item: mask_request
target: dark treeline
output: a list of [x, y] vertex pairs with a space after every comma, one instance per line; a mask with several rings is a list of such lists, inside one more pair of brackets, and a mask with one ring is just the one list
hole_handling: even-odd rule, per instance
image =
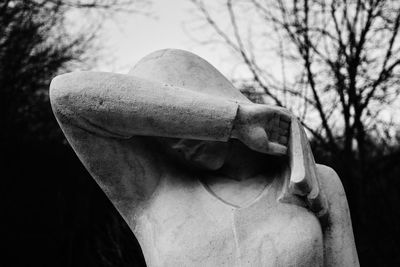
[[[0, 6], [0, 93], [1, 123], [0, 140], [2, 177], [4, 184], [0, 187], [5, 208], [2, 212], [2, 237], [8, 263], [1, 266], [145, 266], [141, 252], [136, 240], [120, 216], [86, 171], [64, 139], [52, 114], [47, 93], [50, 80], [58, 73], [68, 71], [68, 64], [83, 57], [90, 40], [78, 36], [73, 38], [63, 31], [62, 23], [65, 10], [62, 1], [1, 1]], [[356, 161], [353, 166], [344, 165], [341, 155], [327, 152], [317, 141], [313, 142], [316, 161], [336, 168], [346, 188], [349, 183], [359, 188], [357, 196], [348, 192], [357, 247], [362, 266], [400, 266], [400, 227], [396, 219], [400, 217], [399, 201], [400, 195], [400, 149], [394, 146], [384, 149], [374, 138], [367, 136], [363, 163]]]
[[2, 177], [7, 182], [2, 187], [2, 193], [6, 210], [2, 213], [4, 233], [2, 237], [7, 249], [5, 254], [8, 260], [8, 266], [145, 266], [139, 246], [123, 220], [106, 197], [83, 167], [70, 147], [58, 142], [42, 142], [33, 138], [28, 141], [18, 143], [17, 139], [9, 140], [9, 144], [2, 144], [2, 154], [7, 157], [2, 168], [4, 173]]
[[[400, 263], [400, 226], [394, 222], [400, 217], [400, 211], [397, 206], [400, 202], [400, 195], [399, 191], [400, 187], [400, 148], [393, 148], [393, 152], [386, 154], [379, 153], [381, 148], [376, 144], [372, 143], [368, 150], [368, 154], [362, 166], [357, 166], [360, 162], [355, 162], [353, 167], [343, 163], [343, 159], [338, 155], [330, 155], [318, 147], [314, 147], [314, 154], [318, 163], [325, 164], [334, 168], [339, 175], [345, 188], [350, 209], [357, 249], [361, 266], [398, 266]], [[346, 188], [349, 183], [353, 183], [358, 188], [359, 192], [357, 197], [351, 194]]]
[[[140, 249], [134, 237], [114, 208], [86, 171], [66, 142], [52, 113], [48, 97], [48, 90], [51, 79], [59, 73], [68, 71], [74, 63], [82, 63], [88, 51], [93, 53], [92, 41], [96, 33], [69, 35], [65, 28], [65, 14], [76, 1], [27, 0], [0, 1], [0, 116], [1, 122], [0, 141], [2, 178], [4, 182], [1, 188], [3, 204], [2, 219], [2, 240], [6, 258], [1, 260], [3, 266], [145, 266]], [[119, 7], [118, 1], [93, 0], [91, 5], [77, 8], [86, 8], [107, 10]]]

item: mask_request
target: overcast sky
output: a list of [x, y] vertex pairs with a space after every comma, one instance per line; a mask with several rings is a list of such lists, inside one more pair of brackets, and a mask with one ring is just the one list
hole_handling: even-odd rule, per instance
[[176, 48], [190, 51], [204, 58], [227, 76], [232, 69], [233, 59], [227, 60], [229, 56], [229, 51], [220, 47], [213, 47], [201, 45], [190, 37], [192, 35], [200, 39], [205, 37], [209, 32], [202, 34], [202, 30], [197, 30], [195, 34], [187, 33], [193, 29], [194, 6], [187, 0], [154, 0], [149, 10], [150, 16], [134, 14], [122, 14], [112, 20], [106, 22], [102, 32], [101, 41], [105, 47], [98, 64], [98, 70], [125, 73], [141, 58], [154, 51], [167, 48]]

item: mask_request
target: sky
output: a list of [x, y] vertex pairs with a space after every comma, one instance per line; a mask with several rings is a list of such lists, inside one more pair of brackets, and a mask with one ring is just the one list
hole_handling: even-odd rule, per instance
[[[205, 59], [226, 75], [231, 71], [232, 66], [227, 58], [230, 52], [220, 48], [201, 45], [193, 39], [189, 33], [193, 27], [194, 5], [187, 0], [153, 0], [148, 12], [149, 16], [138, 14], [120, 14], [116, 17], [106, 22], [103, 26], [102, 33], [100, 38], [104, 49], [97, 65], [97, 70], [125, 73], [138, 61], [143, 57], [150, 53], [160, 49], [173, 48], [188, 50], [196, 54]], [[195, 34], [196, 38], [204, 38], [207, 33], [202, 34], [202, 30], [197, 30]]]

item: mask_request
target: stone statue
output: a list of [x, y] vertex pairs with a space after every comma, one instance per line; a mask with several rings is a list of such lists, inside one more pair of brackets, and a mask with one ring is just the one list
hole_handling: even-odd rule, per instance
[[139, 241], [148, 266], [359, 266], [346, 197], [338, 176], [332, 169], [315, 163], [304, 131], [295, 118], [285, 109], [272, 106], [252, 103], [236, 89], [214, 68], [204, 60], [188, 52], [170, 49], [155, 52], [142, 59], [127, 75], [95, 72], [77, 72], [58, 76], [51, 83], [50, 95], [53, 111], [67, 139], [84, 165], [120, 213]]

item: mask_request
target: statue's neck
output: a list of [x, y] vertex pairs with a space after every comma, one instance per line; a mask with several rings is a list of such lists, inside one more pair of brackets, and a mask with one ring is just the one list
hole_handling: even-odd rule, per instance
[[218, 173], [227, 178], [239, 181], [250, 179], [261, 174], [272, 173], [274, 168], [278, 166], [273, 165], [271, 161], [271, 156], [266, 155], [252, 150], [240, 142], [235, 140], [232, 143], [230, 152], [223, 166]]

